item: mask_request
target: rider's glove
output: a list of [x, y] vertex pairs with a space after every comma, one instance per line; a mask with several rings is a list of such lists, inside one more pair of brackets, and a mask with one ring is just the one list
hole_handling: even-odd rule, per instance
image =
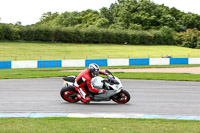
[[111, 75], [109, 73], [105, 73], [106, 77], [107, 76]]
[[100, 89], [98, 93], [101, 94], [105, 93], [107, 91], [105, 89], [101, 89], [101, 91]]

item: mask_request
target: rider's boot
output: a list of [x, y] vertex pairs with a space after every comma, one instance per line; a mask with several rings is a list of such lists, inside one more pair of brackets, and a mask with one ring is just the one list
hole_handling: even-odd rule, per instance
[[89, 96], [85, 98], [86, 99], [81, 98], [81, 101], [86, 104], [89, 104], [91, 100]]

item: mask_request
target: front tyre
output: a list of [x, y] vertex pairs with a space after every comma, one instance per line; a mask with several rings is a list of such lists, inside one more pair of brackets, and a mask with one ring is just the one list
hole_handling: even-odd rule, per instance
[[60, 93], [61, 97], [66, 101], [70, 103], [75, 103], [79, 101], [78, 97], [77, 96], [77, 92], [76, 92], [74, 87], [70, 86], [66, 87], [65, 85], [61, 90]]
[[111, 99], [115, 102], [120, 104], [124, 104], [128, 102], [130, 99], [130, 94], [125, 90], [120, 90], [122, 91], [117, 94], [113, 96], [112, 97]]

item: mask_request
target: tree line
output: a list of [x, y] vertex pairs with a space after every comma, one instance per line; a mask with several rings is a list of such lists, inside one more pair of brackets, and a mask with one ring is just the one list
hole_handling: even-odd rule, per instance
[[89, 9], [84, 11], [78, 12], [77, 11], [71, 12], [65, 12], [61, 14], [48, 12], [43, 14], [41, 18], [40, 22], [36, 23], [36, 25], [44, 25], [60, 27], [70, 27], [68, 26], [83, 28], [94, 26], [99, 28], [120, 29], [146, 30], [153, 29], [159, 29], [164, 26], [167, 26], [174, 29], [176, 32], [185, 31], [189, 28], [191, 29], [196, 28], [200, 31], [200, 16], [196, 14], [192, 13], [185, 13], [175, 8], [170, 8], [166, 6], [157, 4], [149, 0], [119, 0], [116, 2], [111, 4], [109, 8], [104, 7], [99, 10], [101, 11], [91, 10]]
[[103, 7], [98, 11], [89, 9], [79, 12], [76, 11], [72, 12], [65, 12], [60, 14], [56, 12], [55, 13], [49, 12], [45, 13], [41, 16], [40, 21], [35, 24], [27, 26], [22, 26], [20, 22], [18, 22], [14, 25], [10, 24], [0, 24], [0, 40], [23, 40], [63, 42], [82, 43], [117, 43], [121, 44], [125, 43], [132, 44], [153, 44], [160, 45], [164, 44], [168, 45], [180, 44], [184, 46], [194, 48], [199, 47], [200, 37], [199, 31], [200, 29], [200, 17], [198, 14], [190, 13], [186, 13], [179, 10], [175, 8], [170, 8], [164, 5], [160, 5], [153, 2], [149, 0], [119, 0], [116, 2], [111, 4], [109, 8]]

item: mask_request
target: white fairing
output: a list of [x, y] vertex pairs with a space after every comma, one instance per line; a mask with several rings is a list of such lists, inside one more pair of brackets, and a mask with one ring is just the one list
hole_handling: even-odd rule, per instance
[[[101, 82], [105, 79], [101, 78], [103, 77], [97, 76], [92, 79], [92, 84], [93, 86], [102, 88], [103, 86], [103, 82]], [[121, 80], [120, 82], [119, 78], [115, 77], [115, 79], [121, 84], [114, 84], [112, 85], [106, 82], [106, 85], [112, 87], [114, 90], [119, 91], [120, 91], [123, 86], [122, 85]]]
[[91, 81], [93, 86], [97, 86], [101, 88], [103, 87], [103, 82], [101, 82], [105, 79], [101, 78], [103, 77], [97, 76], [93, 78], [92, 81]]
[[117, 89], [121, 89], [123, 86], [119, 78], [118, 78], [114, 76], [116, 80], [120, 83], [117, 88]]
[[114, 76], [115, 77], [115, 81], [116, 80], [121, 84], [114, 84], [112, 85], [108, 83], [106, 83], [106, 85], [111, 87], [115, 90], [117, 91], [121, 91], [122, 86], [123, 87], [121, 82], [118, 78]]
[[70, 86], [74, 86], [74, 83], [66, 81], [65, 82], [64, 80], [63, 85]]

